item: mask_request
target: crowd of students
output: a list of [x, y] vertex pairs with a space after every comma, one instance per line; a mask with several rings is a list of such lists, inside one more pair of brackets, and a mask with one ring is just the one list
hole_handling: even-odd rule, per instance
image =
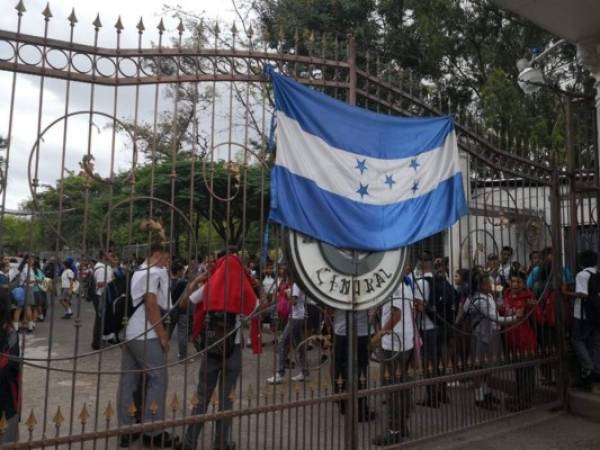
[[[349, 313], [320, 308], [302, 290], [284, 264], [269, 264], [260, 271], [252, 262], [245, 265], [233, 249], [189, 266], [171, 260], [160, 225], [150, 221], [144, 230], [155, 235], [147, 259], [123, 266], [114, 252], [101, 252], [94, 264], [67, 258], [60, 269], [54, 260], [47, 261], [43, 268], [35, 258], [27, 257], [15, 269], [6, 258], [0, 265], [0, 346], [0, 411], [9, 423], [2, 442], [16, 439], [19, 398], [18, 330], [33, 331], [32, 322], [44, 319], [53, 284], [46, 280], [59, 280], [55, 291], [64, 311], [63, 319], [72, 318], [72, 299], [84, 298], [93, 303], [95, 312], [91, 346], [95, 350], [122, 343], [121, 377], [117, 397], [119, 425], [165, 419], [165, 395], [168, 383], [167, 354], [172, 334], [177, 330], [177, 358], [186, 360], [190, 342], [200, 351], [197, 396], [193, 414], [204, 414], [217, 387], [220, 408], [231, 408], [233, 392], [242, 369], [242, 317], [249, 319], [252, 352], [262, 352], [261, 320], [269, 322], [276, 350], [276, 369], [266, 382], [278, 385], [286, 380], [286, 369], [296, 367], [297, 373], [288, 377], [291, 382], [301, 383], [309, 379], [305, 340], [311, 334], [329, 335], [333, 343], [332, 376], [333, 392], [348, 390]], [[386, 299], [379, 308], [355, 313], [356, 335], [356, 374], [359, 390], [367, 386], [370, 355], [377, 352], [381, 361], [382, 384], [397, 385], [408, 379], [411, 366], [428, 378], [459, 372], [551, 353], [558, 343], [558, 315], [565, 314], [572, 346], [582, 368], [577, 384], [587, 389], [600, 375], [600, 329], [590, 305], [600, 294], [600, 277], [596, 252], [586, 251], [579, 256], [580, 270], [573, 281], [568, 270], [561, 269], [561, 302], [558, 306], [551, 249], [531, 253], [528, 266], [514, 261], [512, 248], [504, 247], [499, 255], [489, 254], [484, 265], [449, 273], [448, 259], [424, 252], [415, 265], [406, 267], [404, 279], [390, 299]], [[387, 426], [385, 432], [372, 440], [376, 446], [396, 444], [409, 435], [408, 422], [413, 402], [409, 389], [389, 390], [387, 401]], [[149, 447], [195, 449], [203, 422], [188, 426], [181, 440], [166, 431], [122, 435], [119, 444], [126, 448], [139, 439]], [[518, 411], [533, 406], [537, 368], [533, 365], [519, 365], [514, 374], [515, 392], [506, 403], [507, 410]], [[500, 401], [485, 374], [473, 379], [475, 406], [487, 410], [498, 409]], [[452, 401], [447, 382], [427, 384], [421, 406], [435, 409]], [[234, 449], [230, 437], [231, 419], [217, 420], [214, 449]], [[364, 396], [358, 403], [358, 421], [371, 421], [377, 416]], [[539, 368], [543, 384], [557, 383], [555, 367], [547, 363]], [[114, 302], [121, 297], [127, 301], [127, 320], [115, 316]], [[339, 413], [346, 414], [346, 402], [339, 402]], [[114, 323], [127, 323], [123, 330]]]

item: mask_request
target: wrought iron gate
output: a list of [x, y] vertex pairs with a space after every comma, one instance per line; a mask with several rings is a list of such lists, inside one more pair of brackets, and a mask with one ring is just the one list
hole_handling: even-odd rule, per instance
[[[363, 49], [353, 39], [282, 32], [279, 36], [258, 35], [251, 29], [225, 29], [216, 23], [160, 23], [151, 33], [141, 19], [137, 25], [137, 46], [123, 45], [129, 38], [120, 18], [112, 30], [96, 18], [91, 44], [77, 43], [75, 36], [82, 27], [74, 12], [67, 18], [53, 18], [49, 6], [43, 11], [43, 36], [24, 34], [22, 26], [28, 18], [23, 2], [17, 3], [15, 30], [0, 30], [0, 83], [9, 94], [5, 99], [0, 127], [4, 142], [0, 244], [4, 256], [24, 252], [58, 263], [68, 256], [78, 258], [81, 289], [73, 301], [73, 319], [61, 319], [57, 272], [46, 292], [46, 317], [32, 333], [20, 330], [22, 387], [20, 440], [6, 448], [117, 448], [119, 436], [133, 432], [164, 430], [180, 435], [187, 424], [204, 423], [202, 442], [208, 447], [213, 437], [249, 449], [356, 449], [377, 448], [372, 439], [385, 432], [401, 410], [407, 430], [402, 442], [414, 442], [537, 407], [562, 404], [566, 382], [563, 305], [560, 290], [562, 252], [561, 213], [562, 177], [544, 160], [545, 152], [482, 129], [475, 113], [453, 109], [450, 103], [427, 92], [410, 73], [388, 80], [385, 61]], [[473, 277], [460, 269], [492, 273], [499, 305], [510, 280], [510, 272], [528, 271], [535, 299], [516, 322], [504, 325], [498, 317], [490, 322], [500, 346], [498, 353], [475, 352], [473, 322], [454, 320], [438, 324], [435, 356], [426, 350], [432, 341], [423, 335], [423, 366], [401, 366], [377, 347], [366, 348], [368, 336], [381, 327], [381, 310], [370, 311], [367, 328], [352, 346], [361, 350], [348, 359], [346, 338], [335, 334], [334, 313], [309, 302], [304, 340], [289, 351], [289, 368], [282, 384], [270, 385], [265, 381], [277, 371], [277, 341], [282, 332], [269, 308], [255, 312], [272, 325], [263, 324], [264, 353], [255, 356], [247, 346], [242, 351], [242, 368], [234, 390], [213, 395], [205, 415], [190, 415], [197, 403], [198, 367], [207, 350], [167, 353], [169, 378], [165, 418], [130, 426], [118, 425], [116, 395], [121, 370], [121, 344], [90, 349], [95, 312], [83, 289], [86, 269], [101, 251], [112, 251], [127, 271], [148, 252], [148, 238], [138, 230], [141, 219], [154, 218], [166, 227], [171, 255], [193, 272], [220, 249], [236, 244], [244, 261], [259, 279], [285, 265], [282, 230], [267, 222], [270, 154], [271, 100], [262, 67], [266, 64], [334, 97], [380, 113], [414, 116], [448, 114], [455, 116], [470, 212], [458, 225], [411, 248], [409, 278], [435, 271], [464, 277], [458, 285], [467, 285]], [[302, 383], [290, 380], [295, 355], [306, 352], [310, 378]], [[231, 435], [217, 436], [215, 422], [232, 419]], [[139, 409], [159, 410], [155, 403], [129, 405], [127, 414], [135, 416]], [[534, 335], [524, 346], [513, 341], [524, 327]], [[25, 308], [44, 309], [37, 296], [27, 297]], [[264, 239], [268, 239], [268, 262], [258, 261]], [[344, 368], [349, 366], [357, 389], [350, 389]], [[273, 299], [267, 289], [261, 292], [264, 304]], [[15, 240], [20, 228], [26, 228], [25, 240]], [[68, 38], [51, 37], [66, 30]]]

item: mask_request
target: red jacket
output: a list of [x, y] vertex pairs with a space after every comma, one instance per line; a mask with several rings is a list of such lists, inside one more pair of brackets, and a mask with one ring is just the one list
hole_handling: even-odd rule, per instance
[[[198, 338], [202, 330], [206, 312], [215, 311], [221, 311], [248, 316], [252, 314], [257, 305], [257, 297], [254, 290], [252, 280], [246, 271], [240, 258], [234, 255], [226, 255], [218, 260], [212, 269], [211, 274], [204, 288], [203, 299], [195, 309], [192, 333], [192, 339]], [[251, 319], [250, 334], [253, 352], [259, 354], [262, 350], [262, 345], [260, 329], [260, 320], [258, 316]]]
[[504, 308], [510, 308], [515, 311], [523, 309], [525, 313], [524, 317], [519, 320], [518, 324], [509, 325], [506, 332], [506, 341], [509, 347], [516, 351], [525, 352], [535, 352], [537, 345], [537, 340], [535, 331], [531, 325], [533, 318], [528, 315], [532, 308], [537, 309], [537, 307], [528, 305], [528, 301], [536, 299], [531, 289], [526, 288], [517, 293], [513, 293], [512, 288], [504, 289]]

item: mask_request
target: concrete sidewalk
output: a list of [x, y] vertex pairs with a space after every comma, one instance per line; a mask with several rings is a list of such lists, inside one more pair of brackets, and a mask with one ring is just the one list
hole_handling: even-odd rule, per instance
[[413, 449], [442, 450], [571, 450], [600, 450], [600, 422], [590, 420], [561, 412], [555, 413], [540, 411], [521, 415], [489, 424], [470, 430], [427, 442], [416, 443], [408, 447]]

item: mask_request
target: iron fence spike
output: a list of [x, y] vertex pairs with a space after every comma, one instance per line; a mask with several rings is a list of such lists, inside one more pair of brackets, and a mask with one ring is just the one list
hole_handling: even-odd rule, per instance
[[184, 27], [182, 19], [180, 19], [178, 24], [177, 29], [180, 35], [184, 33], [185, 27]]
[[218, 22], [219, 21], [216, 21], [213, 29], [215, 35], [218, 35], [220, 32], [220, 28]]
[[138, 28], [139, 33], [143, 33], [141, 32], [145, 31], [145, 27], [143, 21], [143, 17], [140, 17], [138, 24], [136, 26], [137, 30]]
[[37, 424], [38, 423], [33, 410], [32, 408], [30, 414], [25, 424], [26, 424], [29, 431], [32, 432]]
[[122, 23], [121, 16], [119, 16], [117, 21], [114, 26], [117, 30], [117, 33], [120, 33], [124, 28], [123, 24]]
[[238, 31], [236, 25], [234, 21], [233, 24], [231, 28], [231, 33], [234, 35], [236, 35]]
[[86, 424], [90, 416], [87, 410], [87, 406], [85, 402], [79, 415], [78, 416], [79, 419], [82, 424]]
[[151, 414], [151, 415], [155, 416], [158, 412], [159, 407], [157, 402], [156, 400], [152, 400], [149, 407]]
[[74, 8], [72, 8], [72, 10], [69, 16], [68, 15], [68, 20], [71, 24], [71, 26], [74, 26], [78, 21], [78, 20], [76, 16]]
[[101, 21], [99, 13], [98, 13], [93, 23], [94, 26], [96, 30], [100, 29], [103, 26]]
[[53, 420], [53, 422], [57, 428], [60, 428], [65, 419], [63, 415], [62, 414], [60, 406], [58, 406], [57, 409], [57, 411], [52, 420]]
[[22, 15], [25, 11], [26, 13], [26, 8], [24, 4], [23, 0], [19, 0], [18, 4], [15, 6], [15, 10], [17, 10], [18, 14], [18, 15]]
[[109, 401], [106, 408], [105, 407], [104, 416], [107, 420], [110, 420], [114, 414], [114, 410], [113, 410], [111, 401]]
[[165, 29], [163, 18], [161, 18], [159, 23], [157, 27], [158, 31], [159, 29], [159, 34], [163, 34], [166, 28]]
[[42, 14], [45, 18], [46, 22], [47, 21], [54, 16], [53, 15], [50, 8], [49, 1], [46, 5], [46, 6], [42, 12]]

